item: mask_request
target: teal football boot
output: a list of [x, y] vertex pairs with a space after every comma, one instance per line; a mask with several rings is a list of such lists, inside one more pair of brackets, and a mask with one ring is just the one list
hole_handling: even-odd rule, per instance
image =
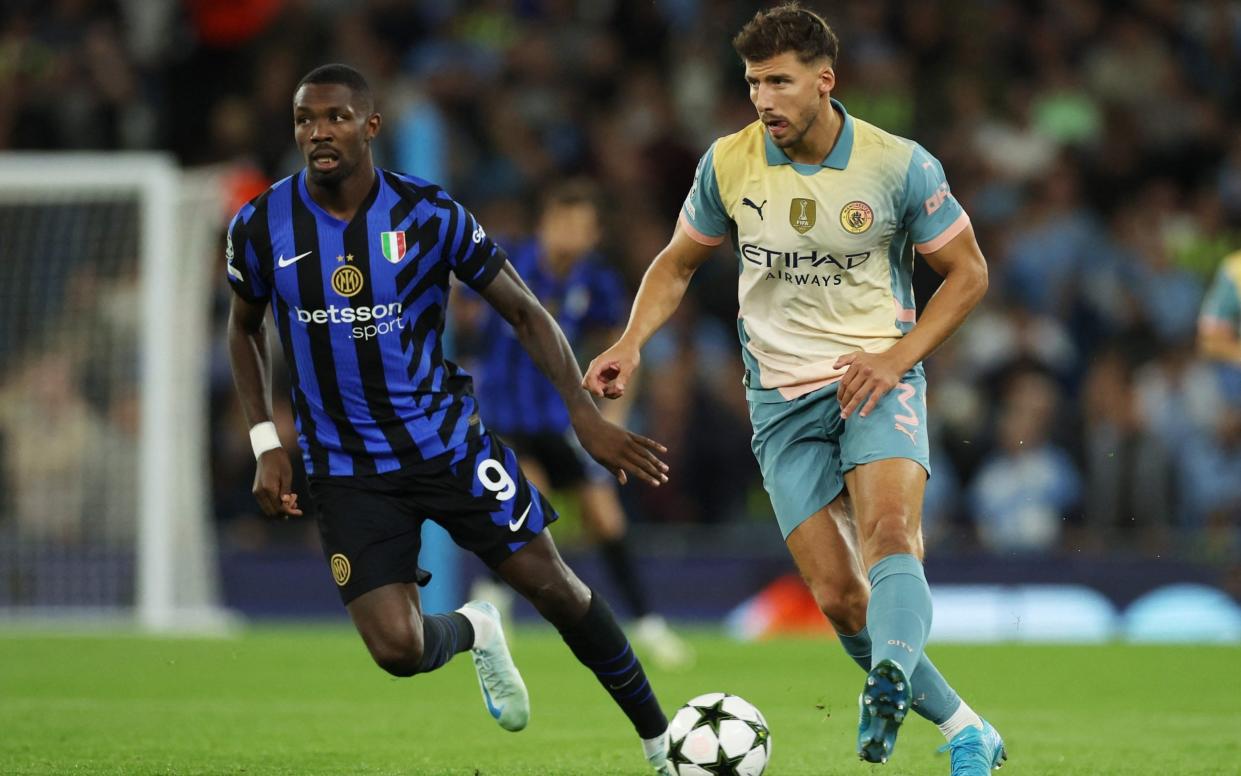
[[862, 760], [874, 763], [885, 763], [893, 751], [899, 728], [911, 707], [911, 687], [902, 668], [891, 660], [884, 660], [872, 668], [868, 675], [864, 689], [859, 699], [860, 713], [857, 752]]
[[982, 729], [970, 726], [953, 737], [951, 741], [941, 747], [939, 752], [950, 751], [951, 765], [950, 776], [986, 776], [991, 770], [1000, 768], [1007, 759], [1007, 755], [1003, 741], [995, 728], [984, 720]]

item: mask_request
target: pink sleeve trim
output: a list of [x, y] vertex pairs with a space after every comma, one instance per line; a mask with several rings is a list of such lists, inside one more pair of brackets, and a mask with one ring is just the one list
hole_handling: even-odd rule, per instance
[[911, 323], [916, 323], [916, 309], [903, 308], [898, 300], [894, 298], [893, 301], [895, 309], [896, 319], [898, 322]]
[[943, 247], [966, 228], [971, 223], [967, 213], [962, 212], [957, 219], [937, 236], [928, 242], [914, 245], [917, 251], [924, 254], [935, 252]]
[[723, 243], [725, 238], [723, 235], [716, 237], [706, 235], [693, 227], [685, 217], [683, 212], [679, 217], [679, 222], [682, 227], [688, 236], [696, 242], [708, 246], [717, 246]]
[[1235, 323], [1226, 319], [1210, 315], [1205, 315], [1199, 318], [1198, 325], [1198, 331], [1200, 335], [1228, 335], [1233, 334], [1236, 330]]

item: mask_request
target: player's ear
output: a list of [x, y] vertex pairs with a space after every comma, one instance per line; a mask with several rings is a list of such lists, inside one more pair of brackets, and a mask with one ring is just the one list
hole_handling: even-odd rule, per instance
[[373, 140], [379, 132], [382, 122], [381, 114], [375, 112], [368, 117], [366, 123], [366, 133], [365, 135], [367, 140]]
[[818, 82], [819, 91], [821, 96], [826, 96], [835, 88], [835, 77], [834, 68], [829, 64], [824, 64], [820, 70]]

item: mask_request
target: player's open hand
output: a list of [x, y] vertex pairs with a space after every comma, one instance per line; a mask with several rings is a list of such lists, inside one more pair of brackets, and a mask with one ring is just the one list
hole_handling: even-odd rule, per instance
[[593, 360], [590, 364], [583, 378], [582, 387], [598, 398], [618, 399], [623, 395], [628, 382], [640, 363], [640, 357], [637, 350], [617, 343]]
[[656, 487], [668, 481], [668, 466], [657, 455], [668, 451], [664, 446], [655, 441], [629, 431], [606, 420], [596, 411], [583, 419], [574, 421], [574, 428], [582, 445], [591, 456], [615, 476], [622, 485], [627, 483], [629, 472]]
[[262, 511], [270, 517], [282, 516], [285, 520], [291, 516], [302, 516], [303, 512], [298, 506], [297, 494], [291, 492], [292, 478], [292, 467], [287, 453], [282, 447], [264, 452], [259, 458], [252, 492]]
[[837, 369], [848, 367], [839, 384], [837, 396], [841, 411], [841, 417], [847, 419], [860, 407], [860, 416], [865, 418], [876, 405], [903, 377], [907, 369], [899, 363], [896, 357], [889, 352], [881, 353], [870, 353], [862, 351], [856, 351], [839, 357], [833, 365]]

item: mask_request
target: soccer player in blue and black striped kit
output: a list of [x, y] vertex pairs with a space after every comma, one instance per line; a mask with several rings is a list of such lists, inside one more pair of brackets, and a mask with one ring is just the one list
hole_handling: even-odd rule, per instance
[[557, 515], [519, 470], [514, 453], [485, 429], [472, 393], [471, 377], [443, 356], [441, 338], [451, 273], [478, 292], [512, 324], [526, 350], [558, 389], [583, 448], [623, 483], [627, 472], [656, 486], [667, 479], [659, 445], [606, 421], [581, 386], [581, 372], [561, 331], [473, 216], [433, 183], [374, 167], [370, 144], [382, 126], [368, 85], [358, 72], [341, 64], [312, 70], [299, 84], [293, 98], [294, 135], [307, 167], [242, 207], [228, 228], [227, 273], [234, 294], [228, 326], [229, 355], [257, 461], [254, 495], [267, 515], [301, 516], [297, 494], [291, 492], [292, 468], [271, 423], [270, 363], [264, 319], [269, 304], [290, 371], [298, 432], [324, 552], [344, 604], [376, 664], [396, 677], [436, 670], [457, 653], [471, 649], [486, 708], [504, 729], [521, 730], [529, 719], [529, 695], [507, 649], [498, 615], [490, 605], [474, 601], [447, 615], [422, 615], [418, 589], [430, 576], [417, 566], [421, 523], [428, 518], [442, 525], [460, 546], [475, 553], [554, 625], [578, 660], [591, 669], [638, 731], [649, 764], [667, 774], [667, 722], [648, 680], [606, 602], [584, 585], [562, 561], [547, 529]]

